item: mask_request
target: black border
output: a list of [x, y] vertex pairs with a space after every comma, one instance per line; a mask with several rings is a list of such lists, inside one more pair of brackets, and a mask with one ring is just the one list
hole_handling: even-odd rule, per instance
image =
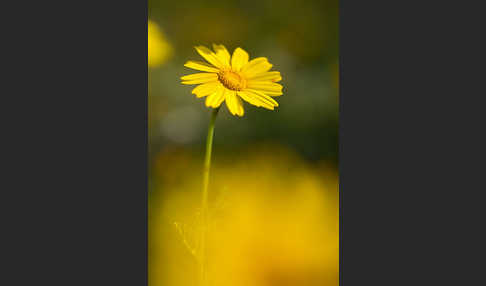
[[1, 199], [3, 217], [8, 223], [2, 225], [4, 271], [0, 278], [0, 285], [147, 285], [147, 73], [147, 1], [91, 1], [61, 2], [45, 2], [30, 5], [23, 1], [18, 7], [4, 11], [18, 11], [22, 14], [10, 13], [13, 18], [3, 41], [9, 50], [5, 54], [9, 60], [2, 65], [8, 69], [2, 88], [8, 88], [1, 93], [9, 102], [2, 105], [3, 138], [2, 158], [3, 172], [0, 188], [6, 197]]
[[478, 226], [485, 224], [478, 214], [484, 201], [478, 197], [484, 188], [480, 173], [484, 151], [484, 131], [484, 104], [478, 102], [484, 93], [484, 80], [480, 79], [484, 72], [484, 36], [484, 10], [469, 1], [459, 3], [431, 1], [340, 1], [340, 145], [339, 152], [340, 186], [340, 285], [483, 285], [485, 279], [477, 264], [478, 248], [484, 248], [484, 235], [478, 240]]

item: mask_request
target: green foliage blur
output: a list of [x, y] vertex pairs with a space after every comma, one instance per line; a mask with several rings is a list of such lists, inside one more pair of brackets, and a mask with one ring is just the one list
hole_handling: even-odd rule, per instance
[[204, 99], [197, 99], [191, 92], [193, 87], [180, 85], [180, 76], [196, 72], [183, 66], [186, 60], [202, 60], [192, 47], [199, 45], [210, 47], [214, 43], [225, 45], [231, 53], [236, 47], [242, 47], [250, 54], [250, 58], [265, 56], [274, 65], [273, 69], [281, 72], [283, 79], [280, 83], [285, 87], [283, 96], [276, 98], [280, 105], [274, 112], [246, 104], [244, 118], [231, 117], [224, 103], [216, 125], [215, 148], [218, 153], [231, 153], [259, 142], [277, 142], [297, 152], [310, 161], [325, 161], [337, 167], [338, 137], [338, 0], [290, 1], [251, 0], [241, 1], [197, 1], [193, 0], [173, 1], [149, 0], [149, 18], [160, 26], [173, 49], [173, 56], [161, 66], [149, 69], [149, 148], [151, 160], [167, 145], [185, 146], [202, 155], [210, 110], [204, 104]]

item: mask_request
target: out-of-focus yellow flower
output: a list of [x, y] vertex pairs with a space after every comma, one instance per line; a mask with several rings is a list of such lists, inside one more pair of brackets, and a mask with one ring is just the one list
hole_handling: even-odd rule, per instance
[[205, 103], [207, 107], [218, 108], [224, 100], [230, 112], [234, 115], [243, 116], [244, 114], [242, 99], [255, 106], [272, 110], [279, 105], [271, 96], [282, 96], [282, 85], [275, 83], [282, 79], [279, 71], [269, 71], [273, 65], [269, 63], [267, 58], [263, 57], [256, 58], [250, 61], [248, 53], [240, 48], [235, 48], [232, 57], [223, 45], [213, 45], [214, 52], [203, 46], [195, 47], [197, 52], [210, 64], [198, 61], [190, 61], [186, 62], [185, 66], [202, 72], [181, 77], [182, 84], [200, 84], [191, 91], [199, 98], [207, 96]]
[[150, 20], [148, 22], [148, 67], [156, 67], [161, 65], [171, 56], [172, 52], [172, 48], [168, 41], [165, 39], [164, 35], [158, 25], [154, 21]]
[[[298, 156], [279, 146], [272, 145], [265, 147], [253, 146], [251, 152], [242, 152], [242, 156], [232, 156], [231, 161], [223, 161], [216, 157], [213, 166], [214, 178], [211, 182], [210, 219], [207, 241], [208, 286], [337, 286], [339, 281], [339, 213], [338, 178], [336, 171], [306, 164]], [[150, 201], [149, 238], [149, 285], [188, 286], [197, 285], [197, 259], [192, 250], [197, 250], [199, 191], [200, 174], [198, 160], [192, 159], [187, 153], [172, 150], [171, 154], [165, 154], [159, 163], [160, 169], [153, 170], [163, 181], [163, 195]]]

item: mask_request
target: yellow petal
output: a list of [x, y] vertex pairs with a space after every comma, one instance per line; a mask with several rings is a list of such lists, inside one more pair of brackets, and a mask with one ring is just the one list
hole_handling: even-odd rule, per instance
[[263, 100], [258, 97], [254, 96], [251, 95], [253, 94], [243, 91], [238, 91], [237, 93], [242, 99], [255, 106], [259, 107], [263, 107], [267, 109], [274, 110], [274, 105], [269, 103], [268, 102]]
[[277, 82], [281, 80], [282, 80], [282, 78], [279, 71], [272, 71], [270, 72], [266, 72], [249, 76], [248, 78], [247, 76], [247, 80], [261, 81], [268, 81]]
[[225, 89], [225, 96], [226, 104], [231, 114], [235, 115], [242, 116], [244, 115], [244, 111], [243, 104], [240, 98], [236, 95], [236, 91]]
[[233, 55], [231, 59], [231, 62], [233, 70], [238, 71], [240, 71], [242, 67], [248, 63], [249, 57], [248, 53], [239, 47], [234, 50]]
[[218, 81], [214, 81], [216, 82], [211, 82], [199, 85], [192, 90], [192, 94], [194, 94], [199, 98], [215, 93], [218, 89], [222, 87], [221, 83]]
[[197, 74], [193, 74], [181, 77], [181, 80], [183, 80], [182, 84], [196, 84], [212, 82], [219, 80], [217, 74], [213, 73], [195, 73]]
[[245, 90], [243, 91], [238, 91], [238, 95], [246, 101], [258, 107], [263, 107], [268, 109], [273, 110], [275, 106], [278, 106], [278, 103], [272, 98], [265, 94], [258, 91], [252, 90]]
[[217, 79], [218, 77], [216, 73], [194, 73], [196, 74], [192, 74], [184, 76], [181, 77], [181, 80], [194, 80], [198, 79], [205, 78]]
[[225, 98], [225, 92], [226, 90], [221, 84], [216, 91], [208, 96], [206, 99], [205, 103], [207, 107], [211, 107], [215, 108], [219, 107], [224, 100]]
[[230, 65], [230, 55], [224, 45], [219, 45], [213, 44], [213, 49], [214, 49], [216, 53], [216, 57], [225, 65], [229, 67]]
[[212, 72], [216, 73], [220, 71], [216, 68], [203, 62], [199, 61], [189, 61], [184, 64], [185, 68], [186, 67], [201, 71]]
[[277, 92], [265, 90], [259, 89], [248, 89], [246, 90], [259, 92], [272, 97], [277, 97], [283, 95], [283, 92]]
[[203, 46], [199, 46], [195, 47], [196, 51], [205, 59], [210, 63], [216, 67], [219, 68], [225, 67], [224, 66], [218, 58], [212, 51], [207, 48]]
[[250, 61], [244, 66], [242, 67], [241, 71], [244, 75], [248, 77], [255, 76], [261, 73], [266, 72], [270, 70], [272, 66], [265, 57], [260, 57], [254, 59]]
[[266, 94], [274, 96], [282, 95], [282, 89], [283, 89], [282, 85], [268, 81], [262, 81], [264, 82], [256, 81], [252, 81], [248, 82], [247, 87], [248, 89], [257, 90]]

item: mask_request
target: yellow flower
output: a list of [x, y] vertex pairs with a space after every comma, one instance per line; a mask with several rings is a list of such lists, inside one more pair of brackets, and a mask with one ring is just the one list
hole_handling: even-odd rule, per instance
[[150, 19], [148, 22], [148, 67], [156, 67], [162, 64], [169, 58], [172, 53], [172, 48], [170, 44], [166, 40], [162, 32], [157, 24]]
[[234, 115], [243, 116], [244, 114], [242, 99], [253, 105], [271, 110], [279, 105], [271, 96], [282, 96], [282, 86], [276, 82], [282, 80], [280, 72], [276, 71], [269, 71], [272, 67], [267, 58], [263, 57], [259, 57], [249, 61], [249, 56], [247, 52], [240, 48], [235, 48], [232, 57], [223, 45], [213, 45], [214, 52], [203, 46], [195, 47], [196, 51], [210, 64], [198, 61], [187, 61], [184, 66], [204, 72], [189, 75], [181, 77], [182, 84], [200, 84], [191, 91], [199, 98], [206, 97], [205, 103], [207, 107], [218, 108], [224, 100], [230, 112]]

